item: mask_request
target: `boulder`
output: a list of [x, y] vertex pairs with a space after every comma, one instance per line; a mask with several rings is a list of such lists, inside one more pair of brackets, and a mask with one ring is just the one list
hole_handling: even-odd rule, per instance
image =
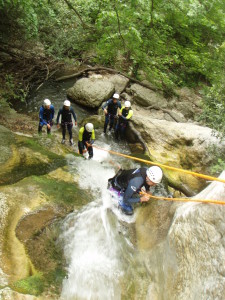
[[[204, 127], [190, 123], [179, 123], [155, 119], [150, 119], [147, 113], [137, 114], [133, 120], [134, 126], [140, 133], [145, 142], [146, 143], [151, 154], [151, 158], [155, 161], [172, 166], [204, 173], [207, 172], [207, 166], [213, 161], [213, 157], [210, 157], [208, 151], [208, 147], [213, 144], [219, 147], [222, 146], [219, 140], [214, 136], [212, 136], [212, 131], [210, 128]], [[180, 182], [185, 188], [198, 192], [203, 186], [205, 182], [191, 175], [183, 174], [183, 173], [165, 170], [165, 173], [173, 184]]]
[[115, 92], [119, 93], [119, 94], [123, 92], [126, 88], [127, 84], [128, 86], [129, 80], [129, 79], [121, 75], [116, 74], [114, 75], [107, 75], [106, 78], [113, 84], [115, 88]]
[[100, 106], [102, 102], [110, 98], [113, 94], [115, 90], [113, 83], [109, 81], [104, 79], [90, 78], [82, 78], [75, 83], [75, 85], [67, 90], [67, 95], [70, 99], [76, 103], [92, 108], [96, 108]]
[[[153, 91], [138, 84], [132, 84], [130, 89], [131, 93], [135, 96], [133, 98], [136, 103], [142, 106], [149, 106], [154, 105], [162, 108], [166, 108], [167, 106], [167, 99], [166, 99], [160, 94]], [[129, 93], [129, 89], [127, 92]]]
[[[221, 205], [195, 203], [191, 202], [183, 204], [168, 204], [153, 201], [148, 207], [140, 208], [136, 224], [138, 246], [140, 250], [145, 250], [144, 259], [146, 268], [149, 270], [149, 277], [150, 279], [149, 286], [155, 286], [153, 296], [149, 290], [148, 300], [154, 297], [156, 299], [206, 299], [210, 300], [219, 299], [224, 299], [225, 291], [225, 267], [224, 263], [225, 259], [225, 227], [223, 221], [225, 217], [225, 208]], [[225, 184], [213, 181], [207, 188], [197, 195], [193, 199], [204, 199], [225, 200]], [[169, 213], [176, 205], [175, 214], [169, 218]], [[223, 172], [219, 178], [225, 178], [225, 172]], [[166, 210], [167, 205], [167, 213], [163, 214]], [[157, 211], [153, 208], [157, 206]]]

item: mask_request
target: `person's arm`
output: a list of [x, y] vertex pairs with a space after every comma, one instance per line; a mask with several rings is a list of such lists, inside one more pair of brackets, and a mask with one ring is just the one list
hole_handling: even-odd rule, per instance
[[109, 103], [108, 102], [110, 101], [108, 101], [103, 105], [102, 106], [102, 110], [106, 109], [106, 107], [107, 107]]
[[83, 126], [79, 131], [79, 141], [82, 142], [83, 138], [84, 128]]
[[112, 100], [111, 99], [107, 101], [102, 107], [103, 110], [106, 115], [108, 112], [106, 108], [108, 108], [108, 106]]
[[75, 125], [77, 122], [77, 118], [75, 113], [72, 107], [71, 108], [71, 112], [75, 121]]
[[44, 114], [44, 109], [45, 108], [41, 107], [39, 112], [39, 116], [40, 122], [41, 123], [44, 125], [47, 125], [47, 123], [44, 119], [43, 112]]
[[133, 115], [133, 111], [131, 109], [126, 117], [125, 118], [122, 114], [121, 117], [122, 118], [125, 120], [129, 120]]
[[62, 109], [59, 109], [57, 116], [57, 121], [56, 119], [57, 126], [59, 124], [59, 120], [60, 116], [62, 113]]
[[121, 107], [121, 103], [122, 102], [118, 101], [118, 106], [121, 111], [122, 105]]
[[140, 197], [132, 197], [140, 188], [143, 184], [143, 178], [141, 177], [135, 177], [129, 181], [128, 186], [124, 194], [124, 198], [123, 196], [124, 202], [134, 203], [136, 203], [140, 202]]

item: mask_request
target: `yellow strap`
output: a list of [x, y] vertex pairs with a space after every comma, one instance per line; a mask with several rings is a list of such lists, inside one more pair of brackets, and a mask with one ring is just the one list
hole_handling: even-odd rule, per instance
[[135, 157], [124, 154], [110, 150], [105, 149], [98, 146], [94, 145], [94, 147], [100, 150], [108, 152], [114, 155], [120, 156], [134, 160], [148, 164], [154, 165], [167, 169], [181, 172], [183, 173], [192, 175], [198, 177], [208, 180], [212, 181], [216, 181], [220, 182], [225, 183], [225, 179], [222, 179], [206, 175], [190, 171], [179, 168], [177, 168], [154, 162], [153, 162]]

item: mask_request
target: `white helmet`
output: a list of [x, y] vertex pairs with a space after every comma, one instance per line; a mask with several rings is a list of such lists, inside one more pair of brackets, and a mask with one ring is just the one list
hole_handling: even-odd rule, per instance
[[124, 106], [127, 108], [131, 107], [131, 105], [130, 101], [125, 101]]
[[48, 99], [46, 99], [43, 101], [43, 105], [46, 106], [47, 106], [51, 105], [51, 101]]
[[92, 123], [88, 123], [85, 125], [85, 129], [89, 132], [93, 132], [91, 131], [95, 128], [94, 127]]
[[148, 168], [146, 174], [147, 176], [152, 182], [157, 184], [161, 182], [163, 175], [163, 173], [160, 167], [156, 166], [151, 166], [153, 167]]
[[115, 93], [113, 96], [114, 99], [119, 99], [120, 97], [118, 93]]
[[64, 102], [64, 106], [69, 107], [71, 106], [69, 105], [71, 105], [69, 100], [65, 100]]

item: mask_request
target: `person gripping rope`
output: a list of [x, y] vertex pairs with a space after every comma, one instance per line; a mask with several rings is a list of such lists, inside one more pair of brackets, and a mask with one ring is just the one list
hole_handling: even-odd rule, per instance
[[102, 107], [103, 110], [105, 114], [104, 132], [105, 134], [107, 129], [108, 123], [109, 125], [109, 133], [110, 133], [116, 120], [118, 108], [121, 109], [121, 103], [119, 100], [120, 96], [116, 92], [113, 96], [113, 98], [108, 100]]
[[72, 134], [73, 121], [72, 118], [74, 118], [75, 124], [76, 127], [77, 125], [77, 118], [75, 113], [73, 109], [69, 100], [65, 100], [64, 103], [63, 107], [59, 110], [57, 117], [57, 128], [59, 128], [60, 127], [59, 122], [60, 116], [61, 114], [61, 119], [62, 137], [62, 144], [66, 144], [65, 143], [66, 127], [67, 129], [69, 134], [70, 140], [70, 144], [71, 146], [74, 144]]
[[46, 124], [47, 128], [47, 133], [50, 134], [51, 132], [51, 128], [53, 125], [53, 121], [55, 110], [54, 112], [54, 107], [49, 99], [45, 99], [43, 102], [43, 104], [40, 108], [39, 113], [39, 120], [38, 133], [42, 133], [42, 129]]
[[119, 118], [117, 123], [115, 132], [115, 136], [118, 141], [119, 137], [124, 138], [125, 136], [125, 132], [129, 121], [133, 115], [133, 110], [132, 110], [130, 101], [125, 101], [124, 105], [121, 109], [118, 115], [119, 115]]
[[142, 191], [146, 193], [150, 193], [149, 190], [151, 186], [155, 186], [161, 182], [163, 175], [161, 168], [157, 166], [153, 166], [149, 168], [143, 167], [135, 169], [125, 170], [121, 170], [112, 178], [108, 179], [108, 187], [116, 190], [120, 192], [120, 196], [122, 196], [122, 200], [119, 201], [119, 206], [122, 211], [123, 212], [128, 215], [133, 215], [133, 210], [132, 203], [140, 203], [149, 201], [149, 197], [146, 195], [141, 196], [140, 193]]
[[92, 123], [88, 123], [79, 129], [79, 139], [78, 143], [79, 153], [84, 155], [87, 151], [89, 153], [89, 157], [87, 158], [91, 159], [93, 156], [93, 149], [92, 144], [94, 143], [95, 139], [95, 134], [94, 127]]

